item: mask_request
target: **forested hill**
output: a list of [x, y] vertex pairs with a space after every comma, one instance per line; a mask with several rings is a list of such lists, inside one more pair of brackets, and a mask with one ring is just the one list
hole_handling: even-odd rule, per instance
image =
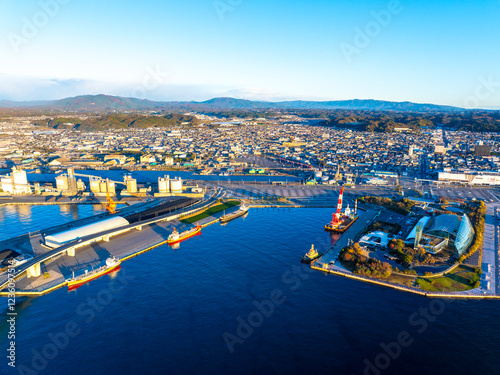
[[111, 129], [143, 128], [162, 127], [168, 127], [180, 125], [196, 125], [200, 123], [195, 117], [177, 114], [169, 114], [161, 116], [150, 116], [122, 114], [113, 114], [111, 115], [92, 116], [81, 119], [74, 117], [64, 118], [66, 117], [59, 117], [49, 120], [38, 121], [34, 124], [41, 126], [46, 126], [57, 129], [76, 129], [86, 131], [95, 131]]

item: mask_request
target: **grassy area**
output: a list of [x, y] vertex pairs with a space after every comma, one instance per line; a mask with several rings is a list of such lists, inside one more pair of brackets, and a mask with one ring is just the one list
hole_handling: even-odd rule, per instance
[[417, 282], [422, 289], [427, 291], [442, 292], [463, 291], [473, 289], [478, 276], [476, 269], [461, 265], [451, 272], [441, 277], [418, 277]]
[[202, 213], [198, 214], [199, 215], [193, 216], [182, 220], [180, 221], [187, 224], [191, 224], [201, 220], [221, 211], [229, 209], [240, 204], [240, 202], [238, 201], [229, 201], [222, 204], [219, 204], [210, 208]]
[[407, 277], [393, 274], [391, 274], [391, 276], [385, 280], [396, 284], [403, 285], [409, 287], [414, 287], [415, 276], [411, 276]]

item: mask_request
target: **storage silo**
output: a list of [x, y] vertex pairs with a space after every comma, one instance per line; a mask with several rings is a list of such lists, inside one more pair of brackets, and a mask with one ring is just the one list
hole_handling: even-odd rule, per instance
[[169, 188], [170, 182], [168, 178], [166, 177], [159, 177], [158, 182], [158, 187], [159, 193], [164, 194], [170, 193], [169, 192]]
[[103, 180], [100, 180], [99, 185], [99, 192], [104, 193], [108, 192], [107, 191], [107, 182]]
[[65, 192], [69, 189], [68, 181], [68, 177], [65, 175], [60, 175], [56, 177], [56, 186], [57, 190]]
[[107, 190], [106, 191], [110, 193], [108, 194], [115, 195], [116, 193], [115, 184], [114, 182], [107, 179], [106, 182], [106, 186]]
[[170, 183], [171, 191], [174, 194], [181, 194], [182, 192], [182, 181], [179, 177], [177, 180], [177, 178], [173, 180], [172, 179]]
[[100, 193], [100, 186], [101, 180], [99, 179], [91, 179], [90, 182], [90, 189], [92, 193]]
[[127, 191], [131, 194], [133, 194], [137, 193], [137, 181], [136, 179], [128, 178], [126, 181]]

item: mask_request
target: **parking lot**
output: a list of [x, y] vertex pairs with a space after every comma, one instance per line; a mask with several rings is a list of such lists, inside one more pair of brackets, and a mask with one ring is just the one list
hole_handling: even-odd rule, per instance
[[395, 225], [400, 225], [401, 227], [400, 231], [397, 233], [397, 237], [404, 240], [415, 226], [419, 219], [419, 217], [407, 216], [384, 210], [380, 215], [376, 221], [380, 221]]
[[464, 199], [469, 199], [474, 198], [485, 201], [487, 203], [500, 202], [500, 190], [495, 189], [479, 188], [474, 188], [466, 187], [462, 188], [452, 187], [441, 187], [437, 189], [436, 188], [424, 187], [426, 190], [431, 192], [433, 196], [440, 197], [446, 197]]

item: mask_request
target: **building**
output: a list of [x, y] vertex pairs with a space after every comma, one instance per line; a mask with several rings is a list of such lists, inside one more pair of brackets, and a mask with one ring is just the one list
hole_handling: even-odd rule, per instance
[[31, 190], [27, 178], [27, 174], [25, 170], [18, 170], [14, 168], [11, 174], [1, 178], [0, 181], [0, 185], [3, 191], [9, 193], [13, 195], [17, 195], [30, 194]]
[[410, 146], [409, 149], [408, 155], [411, 157], [415, 156], [414, 155], [414, 146]]
[[455, 172], [438, 172], [438, 180], [442, 182], [452, 182], [463, 183], [471, 185], [479, 185], [496, 186], [500, 185], [500, 174], [491, 172], [489, 173], [465, 172]]
[[477, 156], [490, 156], [491, 152], [491, 148], [490, 146], [482, 145], [476, 145], [474, 151], [474, 155]]
[[433, 217], [423, 217], [418, 223], [406, 239], [405, 243], [413, 243], [417, 235], [417, 226], [423, 225], [423, 232], [420, 240], [418, 246], [423, 247], [426, 251], [434, 254], [438, 252], [449, 244], [453, 245], [455, 249], [455, 257], [459, 257], [466, 252], [474, 237], [474, 229], [467, 215], [463, 213], [462, 217], [452, 214], [444, 214]]
[[90, 181], [90, 189], [92, 193], [97, 194], [105, 194], [109, 193], [111, 195], [116, 195], [116, 191], [115, 184], [114, 182], [109, 180], [109, 179], [104, 180], [100, 178], [91, 178]]
[[388, 245], [390, 240], [387, 233], [378, 231], [376, 231], [363, 236], [359, 241], [360, 246], [366, 246], [372, 248], [378, 247], [379, 248], [387, 248]]
[[138, 192], [137, 185], [137, 180], [128, 175], [127, 174], [124, 178], [124, 180], [126, 185], [126, 189], [129, 194], [135, 194]]
[[166, 194], [170, 193], [170, 180], [169, 176], [164, 176], [166, 177], [159, 177], [158, 182], [158, 189], [160, 194]]
[[174, 160], [172, 156], [166, 156], [165, 159], [165, 165], [170, 166], [174, 165]]
[[127, 157], [124, 155], [108, 155], [104, 156], [104, 162], [106, 162], [114, 160], [118, 163], [116, 164], [125, 164]]
[[128, 225], [130, 224], [124, 217], [116, 216], [111, 218], [103, 220], [87, 225], [63, 232], [53, 234], [44, 238], [45, 245], [52, 248], [56, 248], [70, 242], [81, 238]]
[[68, 168], [68, 174], [61, 174], [56, 177], [56, 186], [57, 190], [61, 192], [64, 195], [72, 196], [77, 194], [79, 189], [78, 190], [78, 185], [75, 177], [73, 168]]

